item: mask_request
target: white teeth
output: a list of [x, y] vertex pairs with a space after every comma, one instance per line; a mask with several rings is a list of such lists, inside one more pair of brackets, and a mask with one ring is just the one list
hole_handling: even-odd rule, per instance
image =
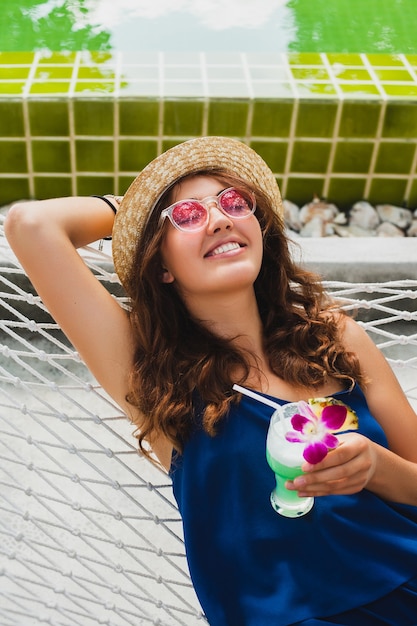
[[216, 255], [224, 253], [241, 247], [239, 245], [237, 242], [231, 242], [220, 246], [212, 251], [210, 255]]

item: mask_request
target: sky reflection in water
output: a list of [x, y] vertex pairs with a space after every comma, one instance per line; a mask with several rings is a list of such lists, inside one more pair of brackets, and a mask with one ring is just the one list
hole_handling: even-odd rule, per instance
[[26, 50], [84, 50], [162, 51], [273, 52], [360, 52], [417, 53], [417, 42], [413, 26], [415, 22], [415, 0], [314, 0], [204, 0], [18, 0], [2, 0], [2, 18], [0, 26], [1, 51]]

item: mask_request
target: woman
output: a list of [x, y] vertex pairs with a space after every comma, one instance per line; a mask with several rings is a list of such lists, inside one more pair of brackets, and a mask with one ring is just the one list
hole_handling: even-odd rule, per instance
[[[119, 206], [116, 197], [64, 198], [16, 205], [9, 211], [5, 233], [42, 299], [100, 383], [137, 424], [140, 448], [171, 472], [175, 495], [183, 518], [187, 555], [194, 585], [208, 619], [213, 626], [238, 626], [346, 624], [417, 624], [417, 418], [381, 353], [358, 325], [335, 308], [326, 297], [316, 277], [292, 263], [281, 219], [281, 200], [274, 176], [262, 159], [247, 146], [230, 138], [204, 137], [178, 145], [151, 162], [132, 184]], [[359, 430], [338, 435], [339, 445], [317, 463], [303, 463], [303, 474], [286, 485], [300, 496], [315, 496], [313, 510], [296, 520], [278, 516], [268, 501], [275, 479], [265, 460], [265, 438], [273, 409], [232, 389], [236, 383], [280, 404], [314, 398], [343, 403], [358, 415]], [[75, 249], [112, 233], [115, 268], [131, 300], [132, 312], [128, 316], [88, 270]]]

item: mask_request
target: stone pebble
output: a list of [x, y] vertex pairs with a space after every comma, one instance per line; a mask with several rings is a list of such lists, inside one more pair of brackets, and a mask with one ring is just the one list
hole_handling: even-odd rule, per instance
[[335, 204], [326, 202], [315, 197], [312, 201], [300, 207], [289, 200], [283, 200], [284, 214], [284, 219], [286, 227], [304, 237], [417, 237], [417, 209], [413, 211], [409, 209], [389, 204], [373, 205], [366, 201], [359, 201], [353, 204], [348, 211], [341, 211]]

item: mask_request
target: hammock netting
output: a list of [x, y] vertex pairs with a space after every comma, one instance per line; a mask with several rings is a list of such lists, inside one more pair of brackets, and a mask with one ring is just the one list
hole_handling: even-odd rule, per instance
[[[43, 624], [58, 626], [87, 626], [194, 625], [206, 623], [190, 581], [184, 550], [181, 521], [172, 493], [169, 477], [139, 454], [133, 426], [93, 378], [78, 355], [49, 315], [8, 246], [3, 233], [3, 219], [0, 215], [0, 296], [1, 300], [0, 355], [0, 626], [32, 626]], [[379, 283], [325, 282], [326, 287], [347, 309], [352, 310], [387, 357], [412, 404], [417, 407], [417, 315], [415, 309], [417, 279]], [[127, 306], [107, 248], [102, 251], [98, 245], [79, 251], [90, 269], [123, 306]]]

